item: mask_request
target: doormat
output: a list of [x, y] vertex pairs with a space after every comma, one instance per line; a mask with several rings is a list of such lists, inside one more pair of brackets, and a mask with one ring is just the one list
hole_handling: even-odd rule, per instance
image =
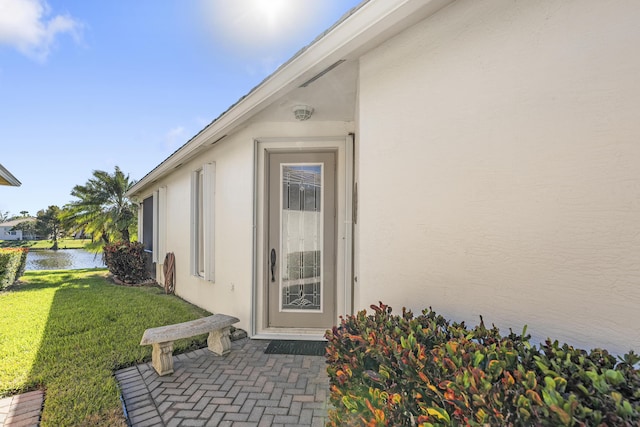
[[265, 354], [279, 354], [298, 355], [321, 356], [325, 356], [326, 341], [307, 341], [285, 340], [275, 340], [270, 342], [265, 350]]

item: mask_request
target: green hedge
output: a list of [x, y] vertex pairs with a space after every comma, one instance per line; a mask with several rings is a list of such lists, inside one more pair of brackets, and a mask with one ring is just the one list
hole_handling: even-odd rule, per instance
[[127, 283], [139, 283], [149, 278], [149, 275], [145, 267], [145, 255], [143, 244], [139, 242], [116, 242], [104, 246], [103, 251], [103, 260], [109, 271], [121, 280]]
[[402, 315], [392, 315], [390, 307], [381, 303], [370, 316], [364, 311], [343, 319], [340, 325], [327, 332], [327, 359], [331, 388], [330, 400], [334, 408], [329, 411], [329, 426], [549, 426], [640, 426], [640, 372], [636, 367], [640, 359], [633, 351], [617, 359], [604, 350], [597, 349], [589, 352], [548, 340], [539, 346], [531, 345], [526, 330], [520, 335], [511, 332], [503, 338], [495, 326], [488, 330], [483, 323], [469, 330], [464, 323], [451, 323], [430, 309], [417, 316], [403, 309]]
[[26, 265], [26, 260], [28, 252], [28, 248], [4, 248], [0, 250], [0, 291], [11, 285], [23, 275]]

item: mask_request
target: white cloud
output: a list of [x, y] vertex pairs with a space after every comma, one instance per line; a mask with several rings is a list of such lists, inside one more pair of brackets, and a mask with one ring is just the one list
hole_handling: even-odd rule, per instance
[[50, 6], [43, 0], [0, 0], [0, 44], [11, 46], [31, 58], [41, 62], [45, 61], [55, 44], [56, 37], [61, 34], [69, 34], [78, 42], [82, 27], [80, 23], [68, 15], [57, 15], [51, 16]]

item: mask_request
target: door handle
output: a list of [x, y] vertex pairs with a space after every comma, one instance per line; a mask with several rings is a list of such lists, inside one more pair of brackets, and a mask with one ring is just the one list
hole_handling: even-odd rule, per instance
[[270, 254], [270, 258], [271, 278], [271, 282], [275, 282], [275, 275], [274, 275], [276, 263], [276, 252], [274, 248], [273, 247]]

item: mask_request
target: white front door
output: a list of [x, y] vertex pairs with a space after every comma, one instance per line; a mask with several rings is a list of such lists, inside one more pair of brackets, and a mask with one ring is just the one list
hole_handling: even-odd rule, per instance
[[265, 161], [265, 205], [266, 245], [263, 280], [266, 303], [266, 327], [271, 328], [330, 328], [336, 321], [336, 177], [337, 150], [296, 150], [295, 152], [279, 151], [267, 151]]

